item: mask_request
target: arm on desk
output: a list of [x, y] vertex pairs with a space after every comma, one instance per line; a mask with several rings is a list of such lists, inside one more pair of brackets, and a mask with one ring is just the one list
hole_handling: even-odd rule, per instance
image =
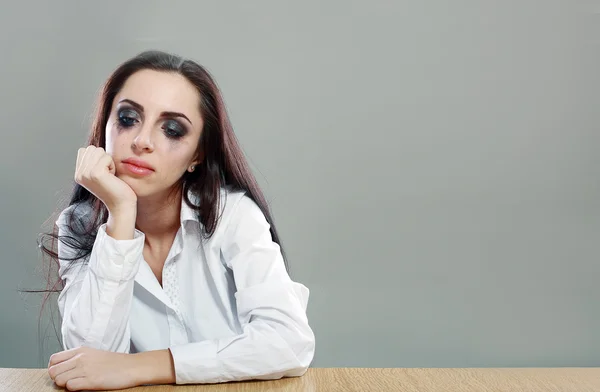
[[248, 197], [243, 197], [238, 202], [228, 222], [223, 222], [225, 226], [221, 248], [223, 260], [233, 273], [236, 287], [237, 316], [242, 328], [242, 333], [231, 337], [197, 342], [171, 347], [177, 384], [198, 383], [212, 383], [253, 379], [273, 379], [304, 375], [312, 361], [315, 348], [315, 336], [308, 323], [306, 311], [310, 291], [303, 285], [292, 281], [286, 270], [279, 245], [272, 240], [269, 224], [259, 207]]
[[[58, 298], [59, 310], [62, 318], [61, 333], [65, 350], [83, 346], [121, 353], [128, 353], [130, 344], [129, 315], [133, 296], [134, 278], [141, 262], [144, 243], [144, 234], [136, 230], [132, 239], [118, 240], [107, 234], [107, 223], [99, 228], [92, 251], [87, 260], [72, 260], [76, 255], [76, 251], [60, 240], [61, 236], [71, 235], [67, 225], [64, 211], [57, 223], [59, 231], [58, 253], [60, 266], [59, 275], [64, 283], [64, 288]], [[135, 216], [132, 223], [128, 220], [116, 222], [117, 225], [130, 224], [133, 232]], [[123, 230], [112, 228], [109, 232], [120, 234]], [[116, 224], [109, 220], [108, 226]]]

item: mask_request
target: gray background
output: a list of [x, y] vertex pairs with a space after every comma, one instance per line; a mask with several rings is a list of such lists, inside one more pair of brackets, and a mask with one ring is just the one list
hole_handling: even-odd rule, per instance
[[[600, 248], [600, 165], [598, 119], [600, 5], [591, 1], [432, 1], [188, 1], [172, 2], [123, 1], [103, 2], [4, 2], [0, 11], [0, 116], [2, 123], [0, 150], [0, 242], [2, 269], [0, 276], [0, 367], [35, 367], [47, 364], [38, 355], [37, 327], [40, 296], [18, 294], [17, 288], [42, 286], [36, 238], [42, 224], [58, 207], [59, 197], [70, 190], [77, 148], [85, 142], [95, 95], [101, 83], [118, 63], [147, 48], [164, 49], [196, 59], [212, 72], [222, 88], [236, 131], [269, 198], [290, 258], [293, 278], [310, 287], [309, 318], [318, 339], [314, 367], [600, 366]], [[42, 357], [57, 348], [49, 331]]]

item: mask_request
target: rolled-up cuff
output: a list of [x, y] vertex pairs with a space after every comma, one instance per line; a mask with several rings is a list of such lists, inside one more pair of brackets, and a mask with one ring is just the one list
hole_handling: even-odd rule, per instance
[[223, 381], [227, 378], [223, 373], [221, 364], [217, 357], [218, 343], [214, 339], [205, 341], [174, 346], [170, 348], [171, 353], [173, 358], [177, 384], [204, 383], [215, 383]]
[[133, 279], [137, 273], [139, 269], [140, 262], [142, 258], [145, 235], [141, 232], [135, 229], [134, 238], [130, 240], [117, 240], [109, 236], [106, 232], [106, 223], [99, 227], [94, 246], [96, 250], [95, 257], [91, 257], [89, 267], [98, 277], [109, 280], [118, 282]]

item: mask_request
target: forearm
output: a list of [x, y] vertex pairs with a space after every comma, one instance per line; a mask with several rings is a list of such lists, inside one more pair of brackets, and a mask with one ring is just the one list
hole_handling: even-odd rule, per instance
[[106, 231], [109, 236], [117, 240], [130, 240], [134, 238], [136, 217], [137, 217], [136, 205], [125, 205], [120, 207], [114, 207], [110, 209], [106, 227]]
[[130, 355], [132, 362], [132, 374], [136, 381], [136, 385], [141, 385], [152, 384], [156, 385], [161, 384], [174, 384], [176, 379], [173, 360], [169, 349], [162, 350], [150, 351]]
[[[131, 240], [117, 240], [108, 234], [108, 223], [99, 228], [89, 262], [66, 272], [69, 277], [66, 285], [58, 300], [63, 320], [62, 330], [65, 348], [72, 348], [81, 345], [117, 352], [129, 352], [129, 315], [132, 304], [134, 284], [134, 279], [142, 259], [143, 243], [144, 239], [141, 233]], [[121, 230], [123, 221], [120, 217], [115, 222], [117, 231]], [[128, 222], [133, 230], [134, 222]]]
[[81, 346], [85, 346], [117, 352], [125, 353], [129, 352], [130, 333], [129, 328], [129, 315], [133, 293], [133, 281], [127, 281], [120, 284], [100, 281], [89, 271], [79, 287], [74, 287], [78, 292], [67, 293], [63, 311], [64, 315], [61, 330], [65, 349], [75, 348]]
[[275, 327], [259, 320], [245, 326], [244, 331], [239, 335], [217, 339], [176, 345], [170, 348], [172, 354], [177, 384], [183, 384], [216, 383], [257, 379], [265, 380], [299, 376], [305, 373], [312, 361], [314, 350], [314, 335], [297, 331], [284, 331], [285, 327], [278, 332]]

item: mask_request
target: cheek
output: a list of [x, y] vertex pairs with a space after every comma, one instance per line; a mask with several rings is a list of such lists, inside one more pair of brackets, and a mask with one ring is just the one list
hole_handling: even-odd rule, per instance
[[185, 173], [194, 157], [194, 151], [191, 150], [188, 145], [180, 143], [173, 143], [168, 141], [164, 145], [164, 149], [162, 154], [164, 165], [164, 169], [169, 172], [169, 176], [176, 176], [178, 177]]
[[127, 133], [119, 132], [116, 126], [109, 123], [105, 128], [105, 132], [106, 144], [105, 149], [108, 154], [112, 156], [119, 155], [119, 152], [122, 152], [124, 146], [127, 146], [128, 140], [127, 142], [126, 137]]
[[173, 174], [180, 175], [187, 170], [189, 163], [191, 159], [188, 154], [178, 153], [174, 151], [170, 151], [166, 155], [169, 157], [167, 161], [167, 165], [169, 170], [173, 172]]
[[106, 152], [110, 155], [112, 155], [115, 149], [116, 134], [115, 129], [115, 128], [111, 126], [110, 122], [106, 124], [105, 131], [105, 137], [106, 143], [105, 148]]

